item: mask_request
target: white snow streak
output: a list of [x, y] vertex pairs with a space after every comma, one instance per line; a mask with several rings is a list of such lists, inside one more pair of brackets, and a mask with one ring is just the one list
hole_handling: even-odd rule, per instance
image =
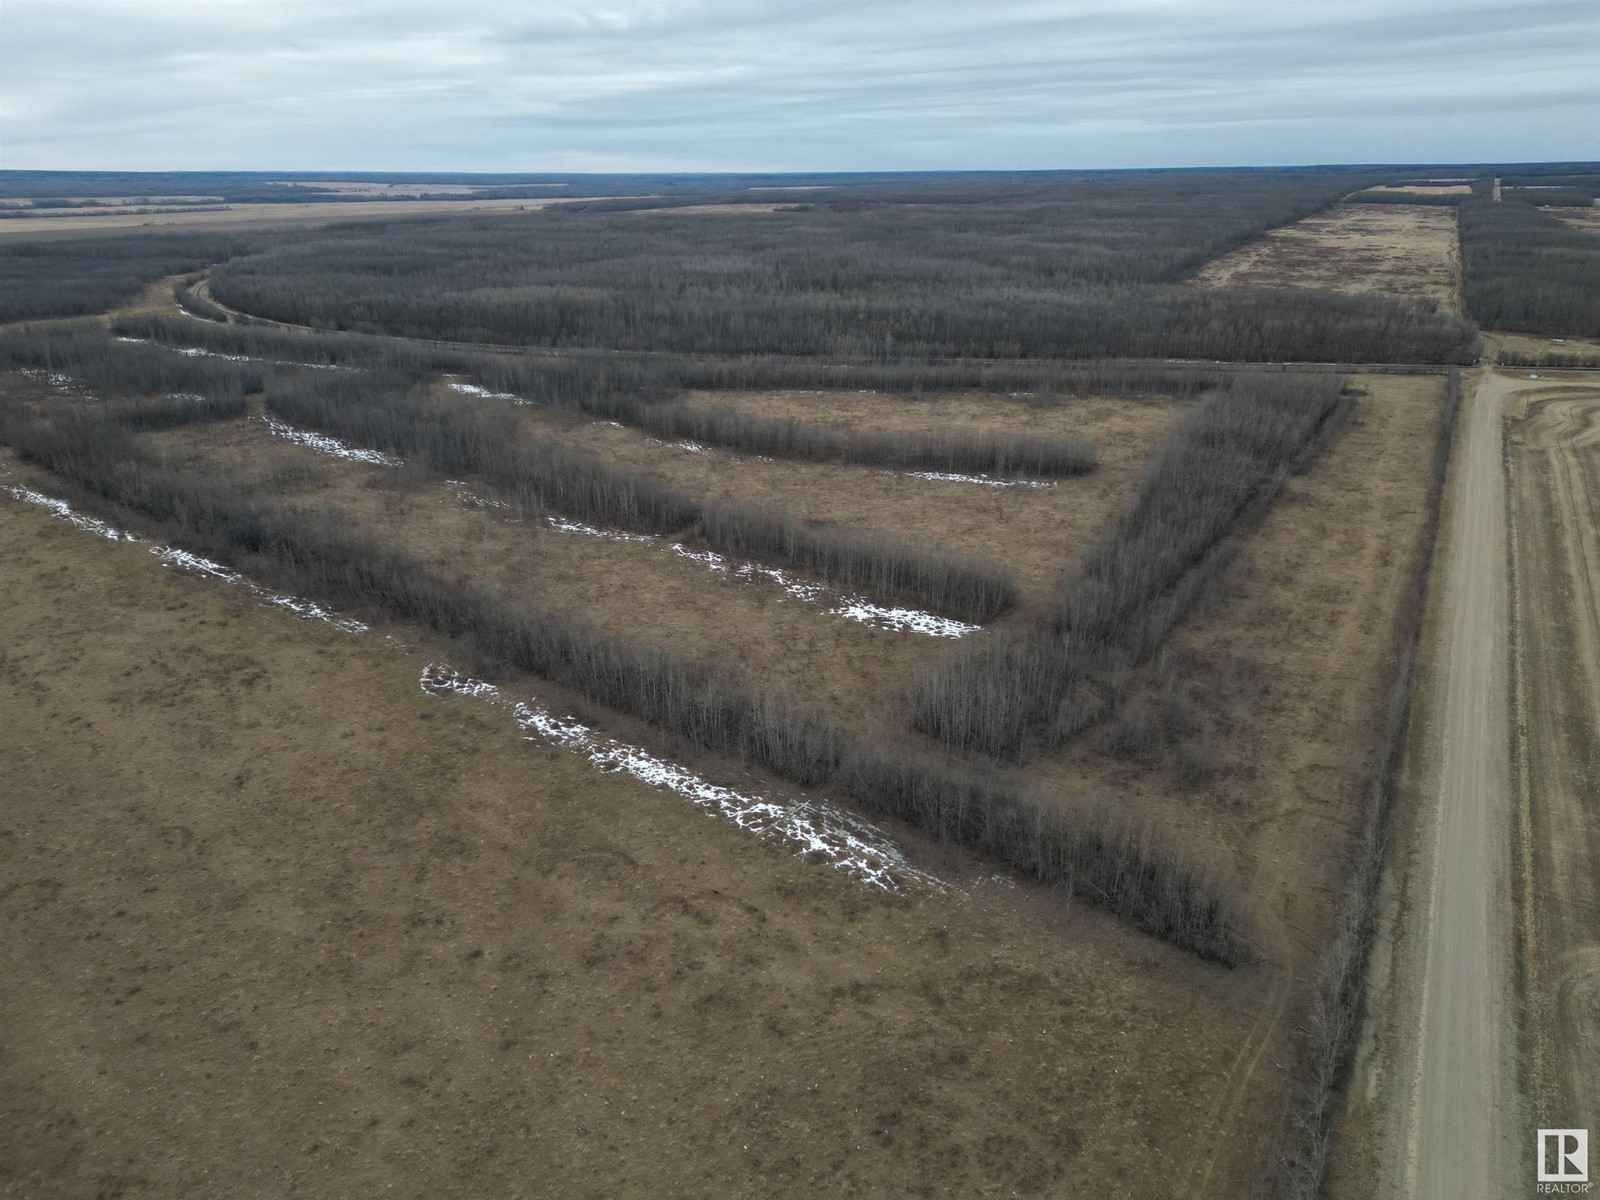
[[525, 405], [530, 403], [512, 393], [502, 392], [495, 392], [478, 385], [456, 381], [450, 381], [447, 385], [451, 390], [483, 398], [510, 400], [520, 405]]
[[1055, 482], [1020, 479], [996, 479], [986, 475], [974, 475], [944, 472], [926, 471], [907, 472], [910, 477], [930, 481], [971, 483], [999, 488], [1021, 487], [1034, 488], [1052, 488], [1056, 486]]
[[289, 425], [265, 413], [262, 418], [274, 435], [291, 442], [331, 456], [367, 464], [393, 467], [402, 465], [402, 459], [377, 451], [351, 446], [337, 438], [299, 429]]
[[912, 883], [943, 890], [947, 884], [912, 867], [882, 829], [824, 802], [805, 798], [786, 803], [764, 796], [739, 792], [707, 781], [681, 765], [660, 758], [639, 747], [608, 737], [568, 717], [558, 717], [536, 701], [511, 703], [495, 685], [467, 677], [440, 663], [430, 663], [422, 672], [420, 683], [423, 693], [434, 696], [453, 693], [476, 698], [510, 711], [527, 740], [541, 740], [582, 755], [599, 771], [624, 773], [652, 786], [679, 794], [710, 814], [725, 818], [758, 838], [782, 843], [796, 855], [825, 863], [869, 885], [892, 891]]
[[883, 606], [855, 595], [834, 596], [825, 585], [797, 579], [778, 569], [751, 562], [732, 563], [722, 555], [711, 551], [694, 551], [678, 542], [668, 547], [674, 554], [718, 572], [729, 572], [735, 577], [747, 580], [763, 580], [779, 587], [789, 595], [805, 603], [832, 605], [825, 610], [827, 614], [880, 628], [935, 637], [958, 638], [977, 631], [982, 627], [914, 609]]
[[116, 528], [99, 519], [78, 513], [65, 502], [20, 485], [5, 485], [3, 490], [17, 499], [46, 508], [56, 517], [67, 521], [77, 527], [112, 541], [138, 542], [139, 538]]
[[560, 532], [621, 542], [652, 543], [658, 540], [651, 535], [630, 533], [620, 530], [606, 529], [552, 515], [545, 518], [551, 527]]
[[[286, 609], [303, 618], [324, 621], [346, 632], [356, 633], [367, 632], [370, 627], [358, 621], [342, 617], [312, 601], [271, 590], [220, 564], [179, 548], [157, 544], [150, 550], [164, 565], [187, 570], [232, 585], [243, 587], [263, 604]], [[76, 527], [113, 541], [139, 543], [144, 540], [98, 519], [76, 512], [65, 502], [20, 485], [4, 485], [1, 490], [20, 500], [46, 508], [56, 517], [67, 521]]]
[[683, 440], [667, 442], [655, 437], [646, 438], [646, 444], [657, 446], [664, 446], [685, 451], [685, 452], [698, 454], [706, 452], [706, 446], [690, 440]]
[[208, 357], [234, 362], [253, 362], [318, 370], [357, 371], [363, 369], [340, 364], [318, 363], [262, 358], [246, 355], [228, 354], [199, 347], [177, 347], [147, 339], [118, 335], [115, 340], [125, 343], [151, 345], [188, 357]]
[[283, 608], [303, 618], [324, 621], [345, 632], [354, 633], [368, 632], [370, 627], [354, 619], [342, 617], [315, 602], [262, 587], [241, 574], [213, 561], [174, 547], [156, 545], [151, 552], [165, 565], [195, 572], [247, 590], [265, 605]]

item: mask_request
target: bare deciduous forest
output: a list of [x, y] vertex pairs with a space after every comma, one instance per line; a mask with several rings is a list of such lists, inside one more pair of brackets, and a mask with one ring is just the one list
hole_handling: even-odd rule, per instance
[[1600, 294], [1594, 283], [1600, 271], [1600, 237], [1574, 229], [1549, 214], [1509, 198], [1500, 204], [1479, 201], [1463, 205], [1460, 214], [1464, 293], [1469, 311], [1484, 327], [1538, 333], [1600, 337]]
[[[1459, 362], [1471, 357], [1472, 331], [1452, 317], [1378, 298], [1181, 290], [1170, 286], [1202, 262], [1266, 228], [1307, 214], [1337, 198], [1349, 179], [1284, 174], [1261, 177], [1197, 176], [1063, 183], [1016, 192], [921, 198], [915, 207], [864, 197], [836, 208], [812, 201], [805, 211], [703, 219], [657, 216], [645, 225], [579, 212], [551, 214], [524, 228], [504, 221], [351, 233], [232, 261], [213, 276], [215, 298], [244, 312], [317, 328], [496, 344], [730, 355], [801, 355], [885, 361], [901, 358], [1164, 358]], [[397, 272], [426, 286], [394, 288]]]

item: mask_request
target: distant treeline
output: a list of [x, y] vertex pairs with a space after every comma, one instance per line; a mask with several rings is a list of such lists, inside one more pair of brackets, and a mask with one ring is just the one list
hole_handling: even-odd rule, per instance
[[1003, 758], [1017, 757], [1031, 744], [1059, 742], [1101, 718], [1116, 703], [1115, 684], [1119, 671], [1149, 658], [1210, 582], [1224, 558], [1224, 543], [1241, 514], [1276, 495], [1286, 474], [1305, 462], [1342, 405], [1343, 380], [1334, 376], [1282, 377], [1242, 376], [1203, 399], [1181, 419], [1156, 450], [1128, 507], [1098, 535], [1062, 579], [1046, 619], [1033, 626], [996, 630], [987, 640], [961, 645], [919, 675], [911, 698], [916, 727], [951, 748]]
[[1203, 262], [1270, 227], [1307, 215], [1337, 198], [1348, 178], [1196, 175], [1079, 178], [1015, 201], [865, 206], [856, 210], [706, 217], [661, 215], [645, 222], [573, 212], [401, 225], [316, 236], [218, 268], [211, 289], [221, 304], [276, 320], [321, 328], [514, 346], [667, 351], [680, 354], [785, 356], [873, 362], [975, 358], [1101, 359], [1113, 357], [1336, 361], [1470, 361], [1474, 331], [1463, 321], [1402, 301], [1304, 292], [1253, 292], [1171, 287]]
[[1484, 327], [1551, 335], [1600, 336], [1600, 235], [1581, 231], [1538, 209], [1520, 203], [1475, 201], [1460, 208], [1460, 233], [1464, 298], [1468, 311]]
[[1600, 190], [1594, 187], [1507, 187], [1502, 183], [1502, 200], [1519, 202], [1541, 207], [1568, 207], [1589, 208], [1594, 207], [1595, 199]]
[[[635, 353], [533, 353], [512, 355], [437, 346], [386, 335], [289, 331], [260, 321], [208, 326], [152, 313], [117, 317], [111, 325], [116, 333], [179, 347], [201, 347], [228, 354], [326, 364], [430, 370], [470, 375], [482, 385], [543, 403], [599, 413], [615, 394], [644, 404], [670, 398], [680, 389], [726, 390], [791, 388], [899, 392], [915, 395], [963, 390], [1034, 395], [1189, 395], [1214, 385], [1230, 372], [1201, 365], [1120, 360], [1069, 362], [991, 362], [906, 358], [877, 363], [841, 363], [801, 357], [763, 356], [717, 358]], [[607, 408], [603, 414], [625, 420], [626, 414]]]
[[1471, 199], [1471, 193], [1454, 193], [1438, 194], [1391, 191], [1384, 192], [1372, 191], [1364, 191], [1351, 195], [1347, 201], [1351, 203], [1418, 205], [1427, 206], [1457, 206], [1465, 200]]
[[[1095, 447], [1089, 439], [977, 430], [927, 434], [835, 429], [800, 420], [754, 416], [723, 407], [687, 407], [679, 401], [679, 384], [712, 384], [701, 366], [667, 358], [620, 359], [610, 356], [500, 358], [372, 337], [294, 333], [261, 326], [198, 326], [193, 321], [144, 314], [113, 321], [117, 334], [171, 346], [267, 360], [421, 373], [432, 371], [466, 375], [490, 391], [631, 424], [663, 437], [685, 437], [739, 451], [806, 460], [1039, 477], [1075, 476], [1095, 469]], [[1143, 377], [1133, 372], [1112, 372], [1119, 384], [1132, 379], [1173, 392], [1193, 389], [1181, 372], [1154, 371]], [[180, 298], [205, 310], [207, 302], [179, 284]]]
[[871, 809], [995, 856], [1043, 881], [1084, 896], [1205, 957], [1231, 966], [1251, 954], [1247, 921], [1237, 893], [1191, 863], [1155, 830], [1107, 804], [1072, 803], [1024, 790], [1005, 773], [967, 767], [842, 729], [780, 694], [751, 687], [716, 662], [694, 662], [608, 634], [570, 617], [497, 596], [464, 581], [445, 581], [409, 555], [379, 543], [328, 512], [283, 507], [228, 480], [175, 468], [142, 448], [122, 427], [80, 412], [40, 421], [12, 408], [0, 408], [0, 439], [27, 460], [49, 468], [97, 504], [157, 525], [178, 543], [337, 606], [379, 611], [458, 641], [497, 671], [528, 671], [563, 684], [590, 700], [638, 716], [714, 752], [742, 756], [792, 780], [849, 793]]
[[0, 241], [0, 322], [101, 313], [130, 299], [143, 287], [162, 276], [194, 271], [217, 261], [260, 247], [263, 239], [211, 234], [169, 234], [142, 232], [125, 236], [68, 240]]

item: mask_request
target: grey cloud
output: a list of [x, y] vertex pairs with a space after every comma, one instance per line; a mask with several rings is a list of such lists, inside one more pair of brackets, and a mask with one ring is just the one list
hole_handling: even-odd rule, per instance
[[188, 0], [6, 0], [0, 55], [0, 165], [11, 167], [573, 170], [829, 169], [1122, 166], [1240, 162], [1568, 158], [1593, 156], [1600, 119], [1600, 4], [1563, 2], [1469, 3], [1464, 0], [1355, 0], [1319, 5], [1246, 4], [1219, 0], [1123, 0], [1119, 2], [748, 0], [613, 0], [605, 5], [484, 0], [469, 6], [408, 0], [244, 0], [226, 5]]

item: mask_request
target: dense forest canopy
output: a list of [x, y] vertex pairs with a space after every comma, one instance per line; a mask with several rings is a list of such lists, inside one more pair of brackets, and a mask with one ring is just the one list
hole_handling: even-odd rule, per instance
[[1476, 201], [1463, 205], [1460, 212], [1464, 294], [1468, 310], [1484, 327], [1546, 334], [1600, 337], [1600, 236], [1578, 229], [1539, 209], [1522, 203]]
[[565, 211], [339, 230], [234, 261], [217, 271], [212, 293], [227, 305], [273, 319], [325, 328], [499, 344], [732, 354], [833, 355], [873, 360], [901, 357], [1097, 358], [1118, 356], [1250, 359], [1466, 361], [1473, 335], [1467, 324], [1410, 304], [1374, 298], [1194, 290], [1176, 285], [1204, 261], [1274, 226], [1309, 215], [1373, 179], [1349, 173], [1287, 172], [1113, 174], [1002, 182], [942, 178], [921, 192], [902, 185], [853, 192], [848, 202], [829, 192], [780, 212], [693, 214]]

